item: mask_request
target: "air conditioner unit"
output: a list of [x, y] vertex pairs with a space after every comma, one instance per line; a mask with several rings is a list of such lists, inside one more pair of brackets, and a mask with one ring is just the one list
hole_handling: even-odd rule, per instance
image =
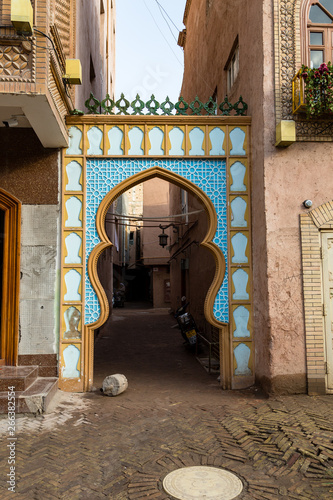
[[79, 59], [66, 59], [66, 73], [67, 74], [63, 75], [63, 79], [67, 82], [66, 83], [74, 85], [78, 85], [82, 84], [82, 70], [81, 63]]
[[14, 28], [18, 34], [29, 36], [33, 35], [33, 9], [30, 0], [11, 0], [11, 21]]

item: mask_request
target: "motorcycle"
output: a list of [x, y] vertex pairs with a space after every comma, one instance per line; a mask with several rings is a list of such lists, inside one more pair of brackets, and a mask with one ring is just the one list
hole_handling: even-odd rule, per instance
[[125, 293], [124, 289], [120, 288], [121, 289], [117, 289], [114, 291], [112, 301], [113, 307], [120, 307], [120, 308], [124, 307], [125, 297]]
[[[198, 340], [197, 333], [198, 330], [194, 319], [192, 315], [188, 312], [185, 311], [188, 306], [190, 302], [186, 302], [176, 310], [175, 316], [182, 335], [187, 345], [188, 343], [192, 347], [196, 346]], [[183, 298], [181, 302], [185, 302], [185, 298]]]

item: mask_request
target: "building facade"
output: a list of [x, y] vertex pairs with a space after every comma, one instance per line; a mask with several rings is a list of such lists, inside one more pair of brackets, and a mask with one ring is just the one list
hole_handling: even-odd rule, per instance
[[[62, 148], [69, 146], [69, 136], [64, 118], [78, 109], [84, 110], [84, 102], [92, 91], [99, 99], [108, 94], [113, 95], [114, 65], [115, 10], [113, 0], [36, 0], [21, 2], [21, 7], [32, 8], [32, 33], [18, 31], [12, 24], [14, 0], [2, 0], [0, 8], [0, 134], [2, 146], [0, 166], [1, 282], [1, 348], [0, 363], [10, 365], [38, 365], [40, 376], [56, 376], [58, 367], [60, 262], [61, 246], [59, 231], [61, 223], [61, 186]], [[66, 72], [66, 60], [79, 60], [82, 68], [82, 85], [73, 85]], [[67, 330], [72, 329], [69, 321]]]
[[[258, 1], [187, 0], [184, 18], [185, 30], [180, 34], [179, 43], [184, 47], [185, 65], [182, 94], [189, 103], [198, 94], [202, 100], [212, 95], [220, 102], [226, 97], [232, 103], [240, 94], [248, 105], [248, 113], [252, 119], [251, 153], [252, 159], [252, 228], [253, 296], [254, 311], [252, 323], [256, 347], [256, 379], [267, 392], [286, 393], [308, 392], [312, 394], [331, 393], [333, 389], [332, 360], [332, 300], [330, 291], [331, 276], [332, 196], [333, 180], [331, 174], [333, 147], [332, 107], [313, 116], [306, 113], [306, 105], [312, 96], [306, 93], [306, 76], [297, 76], [303, 65], [311, 69], [332, 61], [333, 5], [331, 1], [291, 0]], [[306, 199], [312, 202], [303, 204]]]

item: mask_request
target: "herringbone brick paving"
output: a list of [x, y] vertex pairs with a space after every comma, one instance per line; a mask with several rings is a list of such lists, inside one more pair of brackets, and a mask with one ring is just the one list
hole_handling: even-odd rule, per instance
[[1, 498], [82, 500], [86, 499], [139, 500], [144, 499], [171, 500], [162, 487], [163, 478], [171, 471], [181, 467], [195, 465], [209, 465], [225, 468], [237, 474], [244, 482], [244, 490], [238, 498], [242, 500], [272, 500], [276, 499], [297, 500], [328, 500], [333, 498], [333, 396], [311, 397], [303, 395], [265, 399], [255, 390], [222, 393], [216, 380], [201, 370], [197, 376], [198, 364], [184, 355], [176, 359], [183, 366], [176, 387], [170, 380], [148, 384], [149, 377], [145, 376], [143, 384], [134, 379], [126, 392], [115, 398], [104, 397], [98, 390], [88, 394], [61, 394], [61, 401], [52, 413], [34, 418], [23, 416], [17, 416], [16, 453], [17, 485], [15, 494], [7, 491], [6, 476], [8, 472], [7, 422], [4, 418], [0, 422], [2, 445], [0, 450], [1, 468], [0, 486]]
[[[197, 400], [191, 405], [187, 399], [180, 403], [169, 398], [152, 401], [149, 406], [145, 399], [141, 405], [127, 397], [107, 398], [98, 394], [74, 395], [72, 401], [73, 406], [69, 412], [67, 401], [59, 405], [55, 413], [45, 416], [17, 418], [17, 491], [14, 498], [41, 499], [96, 499], [103, 498], [136, 500], [141, 498], [168, 499], [162, 488], [162, 480], [167, 473], [180, 467], [195, 465], [209, 465], [225, 468], [241, 476], [246, 488], [239, 499], [333, 499], [333, 401], [331, 397], [290, 396], [277, 399], [262, 400], [242, 395], [221, 395], [220, 405], [200, 405]], [[6, 492], [6, 462], [8, 454], [6, 447], [6, 420], [1, 420], [3, 443], [1, 450], [2, 475], [1, 480], [2, 498], [12, 498], [13, 492]], [[80, 401], [81, 409], [75, 410], [75, 402]], [[62, 418], [67, 412], [67, 419]]]

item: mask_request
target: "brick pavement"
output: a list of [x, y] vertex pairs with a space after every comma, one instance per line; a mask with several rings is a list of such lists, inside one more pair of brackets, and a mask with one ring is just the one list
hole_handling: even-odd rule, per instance
[[[221, 392], [215, 377], [210, 376], [185, 352], [178, 356], [176, 366], [180, 367], [177, 386], [172, 386], [170, 380], [177, 380], [176, 376], [149, 383], [151, 373], [147, 372], [140, 386], [140, 380], [133, 381], [126, 392], [115, 398], [104, 397], [98, 390], [88, 394], [61, 394], [61, 399], [55, 410], [49, 414], [33, 418], [24, 416], [17, 416], [17, 438], [16, 451], [17, 485], [15, 494], [7, 491], [6, 481], [8, 448], [6, 448], [7, 420], [0, 420], [2, 435], [0, 479], [1, 498], [82, 500], [87, 499], [139, 500], [143, 499], [166, 500], [171, 498], [162, 490], [162, 481], [166, 474], [180, 467], [195, 465], [209, 465], [225, 468], [237, 474], [244, 482], [244, 491], [238, 498], [244, 500], [271, 500], [275, 499], [324, 500], [333, 498], [333, 396], [311, 397], [304, 395], [264, 399], [255, 389], [233, 392]], [[101, 350], [105, 351], [106, 336], [100, 344]]]

